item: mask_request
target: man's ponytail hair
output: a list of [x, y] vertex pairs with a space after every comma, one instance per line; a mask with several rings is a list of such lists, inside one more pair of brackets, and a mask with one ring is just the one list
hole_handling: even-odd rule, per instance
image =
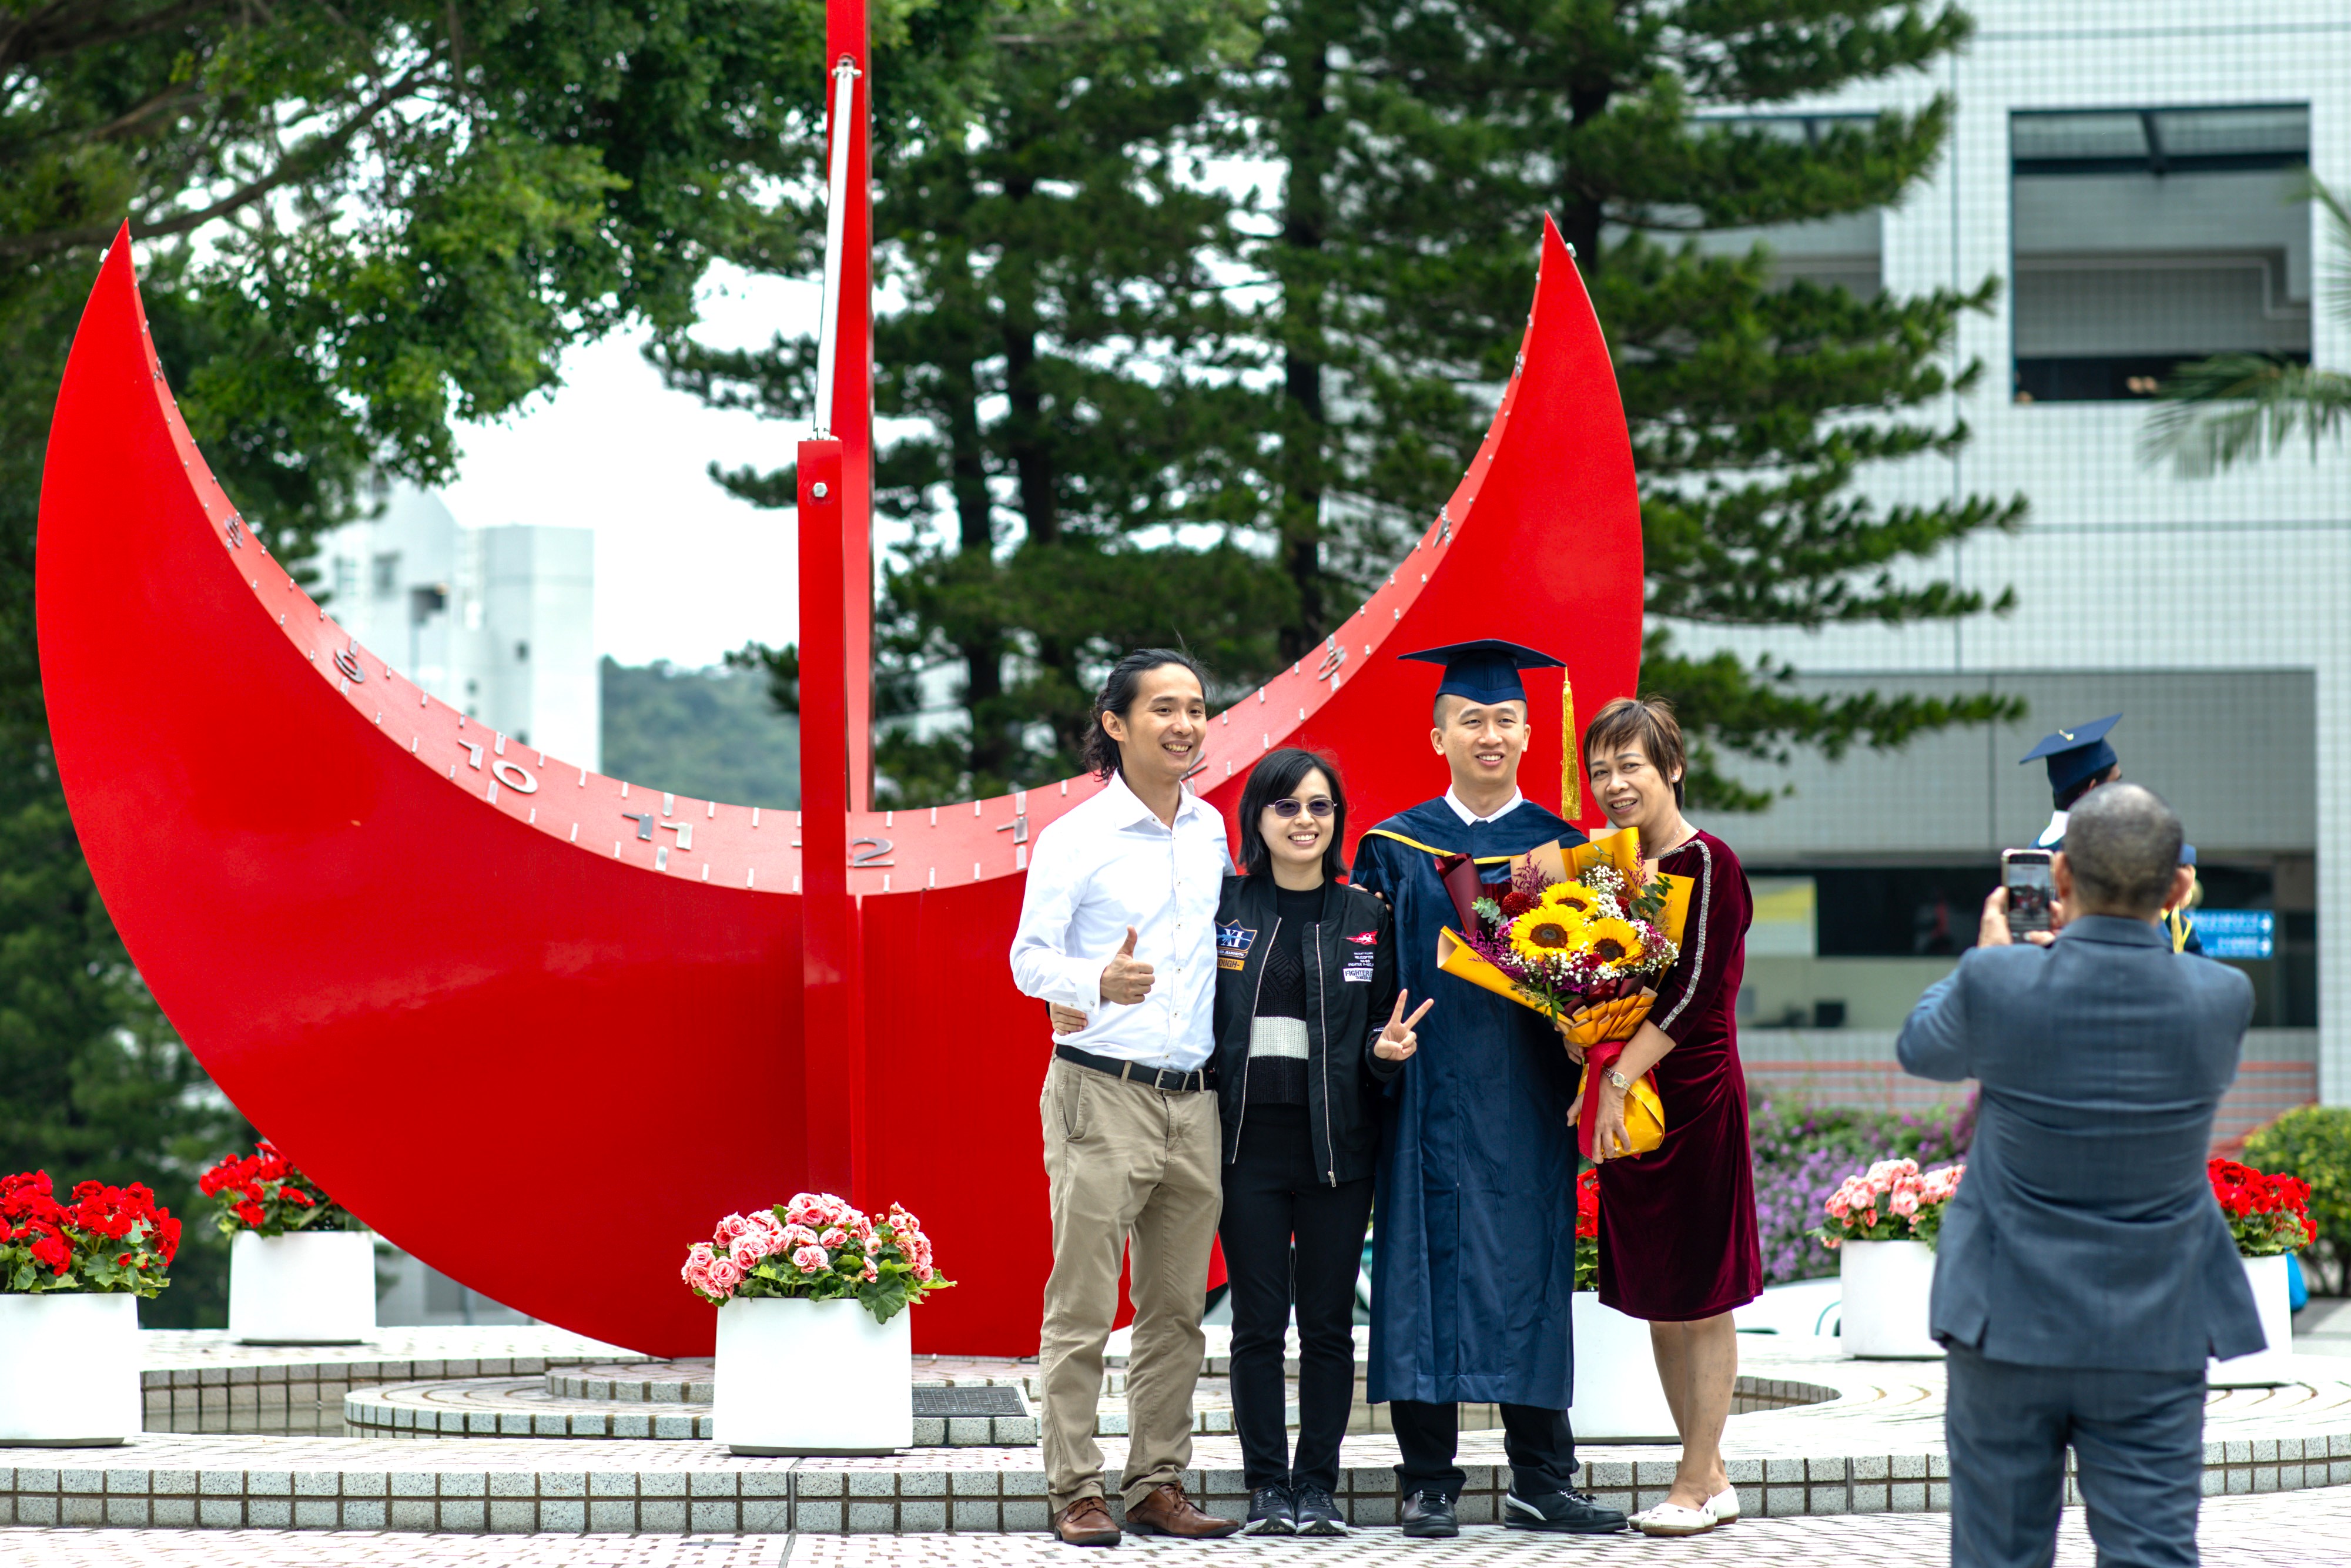
[[1178, 664], [1191, 672], [1206, 694], [1207, 679], [1198, 664], [1186, 653], [1165, 648], [1142, 648], [1130, 652], [1113, 667], [1092, 706], [1082, 753], [1083, 764], [1104, 782], [1120, 771], [1120, 753], [1117, 742], [1110, 737], [1102, 722], [1105, 714], [1117, 714], [1123, 721], [1139, 694], [1141, 678], [1145, 673], [1170, 664]]

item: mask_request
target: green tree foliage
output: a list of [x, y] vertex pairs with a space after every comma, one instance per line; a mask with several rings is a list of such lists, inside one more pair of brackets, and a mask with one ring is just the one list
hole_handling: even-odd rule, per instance
[[[2226, 353], [2179, 365], [2165, 380], [2140, 440], [2141, 458], [2149, 463], [2168, 461], [2180, 477], [2205, 477], [2238, 465], [2278, 453], [2297, 436], [2305, 437], [2314, 459], [2325, 438], [2338, 437], [2351, 420], [2351, 375], [2268, 354]], [[2339, 320], [2351, 321], [2351, 204], [2314, 177], [2306, 187], [2325, 214], [2335, 247], [2334, 267], [2326, 286], [2327, 308]]]
[[[1952, 325], [1993, 287], [1900, 298], [1788, 279], [1765, 249], [1702, 246], [1703, 235], [1862, 214], [1900, 201], [1940, 156], [1950, 118], [1942, 99], [1864, 121], [1772, 119], [1772, 106], [1927, 68], [1968, 36], [1956, 8], [1873, 0], [1673, 0], [1633, 8], [1597, 0], [1268, 1], [1251, 53], [1237, 58], [1228, 31], [1161, 8], [1028, 0], [988, 12], [970, 120], [876, 160], [886, 258], [907, 304], [877, 331], [883, 413], [922, 422], [881, 464], [883, 510], [922, 527], [952, 513], [888, 578], [881, 650], [886, 673], [961, 664], [968, 734], [883, 745], [884, 765], [916, 799], [940, 800], [1065, 768], [1093, 660], [1113, 648], [1183, 632], [1241, 681], [1305, 654], [1386, 570], [1466, 468], [1511, 368], [1546, 212], [1574, 246], [1613, 345], [1643, 480], [1651, 618], [1644, 682], [1676, 700], [1696, 738], [1695, 796], [1719, 808], [1765, 804], [1726, 767], [1726, 754], [1778, 760], [1794, 745], [1894, 747], [1924, 729], [2008, 715], [2008, 699], [1808, 695], [1784, 666], [1683, 653], [1675, 629], [1938, 621], [2007, 606], [1932, 575], [1926, 564], [1959, 539], [2022, 522], [2022, 502], [1970, 496], [1886, 507], [1855, 492], [1864, 465], [1954, 452], [1968, 433], [1936, 410], [1980, 372], [1948, 361]], [[718, 399], [805, 417], [810, 348], [783, 341], [755, 356], [673, 351], [674, 378]], [[1226, 196], [1196, 158], [1230, 152], [1276, 172], [1270, 192]], [[789, 474], [726, 476], [740, 495], [789, 506]], [[1167, 548], [1169, 523], [1194, 525], [1205, 553]]]
[[[821, 0], [0, 0], [0, 1166], [47, 1166], [59, 1181], [149, 1179], [177, 1210], [193, 1201], [186, 1173], [240, 1130], [145, 994], [92, 888], [57, 784], [37, 679], [31, 578], [40, 465], [58, 377], [101, 248], [129, 219], [156, 345], [191, 426], [232, 496], [281, 558], [299, 560], [315, 531], [351, 516], [374, 474], [444, 479], [455, 456], [451, 421], [496, 415], [555, 383], [561, 351], [632, 318], [676, 330], [693, 319], [695, 284], [718, 251], [789, 266], [808, 253], [796, 209], [775, 207], [772, 188], [808, 178], [821, 83]], [[946, 89], [948, 46], [964, 32], [950, 1], [904, 0], [877, 8], [897, 114]], [[159, 1311], [217, 1316], [202, 1244]]]
[[1938, 620], [2005, 607], [1915, 570], [1957, 539], [2022, 521], [2022, 501], [1963, 497], [1924, 507], [1881, 507], [1852, 490], [1862, 465], [1955, 450], [1967, 431], [1932, 417], [1928, 405], [1980, 371], [1950, 375], [1944, 354], [1956, 316], [1991, 293], [1867, 297], [1777, 277], [1766, 249], [1718, 255], [1695, 243], [1705, 232], [1817, 220], [1889, 205], [1931, 168], [1949, 132], [1947, 102], [1808, 135], [1771, 106], [1921, 68], [1965, 39], [1969, 23], [1956, 9], [1872, 0], [1697, 0], [1630, 7], [1592, 0], [1432, 0], [1406, 8], [1364, 8], [1345, 0], [1278, 0], [1238, 105], [1286, 182], [1251, 259], [1278, 287], [1267, 329], [1282, 359], [1262, 423], [1278, 434], [1255, 491], [1298, 597], [1281, 647], [1292, 658], [1322, 637], [1395, 557], [1399, 527], [1423, 527], [1472, 455], [1520, 339], [1541, 216], [1551, 213], [1575, 250], [1612, 345], [1642, 479], [1650, 615], [1644, 685], [1674, 698], [1696, 740], [1692, 784], [1702, 803], [1754, 808], [1767, 800], [1723, 771], [1721, 751], [1776, 759], [1792, 744], [1895, 746], [1922, 729], [2002, 716], [1999, 699], [1817, 698], [1794, 692], [1782, 667], [1684, 655], [1665, 623], [1815, 627], [1834, 622]]
[[2308, 1183], [2312, 1189], [2308, 1208], [2318, 1235], [2303, 1258], [2314, 1271], [2313, 1288], [2335, 1295], [2351, 1294], [2351, 1109], [2309, 1105], [2290, 1112], [2246, 1138], [2242, 1160], [2267, 1174], [2290, 1174]]
[[607, 657], [601, 663], [601, 769], [642, 787], [743, 805], [796, 808], [799, 800], [797, 718], [776, 711], [766, 683], [756, 674], [725, 667], [691, 671], [659, 663], [645, 666], [624, 666]]
[[[1259, 675], [1276, 657], [1269, 628], [1288, 612], [1286, 585], [1219, 520], [1236, 512], [1227, 455], [1251, 441], [1251, 399], [1233, 383], [1247, 357], [1218, 264], [1229, 248], [1236, 202], [1203, 179], [1221, 75], [1249, 40], [1236, 9], [1201, 0], [1004, 0], [987, 10], [970, 59], [968, 118], [875, 141], [876, 266], [903, 303], [876, 324], [877, 413], [919, 424], [882, 449], [876, 466], [877, 513], [914, 528], [914, 542], [884, 570], [876, 650], [883, 714], [911, 707], [921, 671], [958, 666], [964, 727], [924, 739], [903, 728], [882, 736], [878, 763], [902, 804], [936, 803], [1071, 772], [1099, 663], [1136, 643], [1186, 643], [1234, 683]], [[764, 350], [723, 353], [675, 338], [661, 352], [671, 381], [720, 402], [807, 423], [813, 396], [813, 340], [780, 336]], [[791, 506], [795, 476], [789, 470], [722, 474], [728, 489], [765, 506]], [[789, 706], [798, 670], [788, 651], [758, 650]]]

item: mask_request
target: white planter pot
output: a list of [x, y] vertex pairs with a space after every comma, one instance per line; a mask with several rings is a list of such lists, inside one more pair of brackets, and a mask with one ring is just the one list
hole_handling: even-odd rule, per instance
[[888, 1454], [913, 1446], [911, 1309], [902, 1311], [884, 1325], [856, 1301], [737, 1300], [719, 1307], [713, 1411], [716, 1439], [736, 1454], [810, 1456]]
[[78, 1447], [119, 1445], [143, 1428], [137, 1298], [128, 1293], [63, 1292], [51, 1294], [0, 1294], [0, 1446]]
[[243, 1230], [232, 1239], [228, 1332], [241, 1343], [255, 1344], [351, 1344], [362, 1343], [375, 1331], [376, 1291], [372, 1237], [359, 1231], [300, 1233], [271, 1238]]
[[1935, 1254], [1928, 1243], [1900, 1239], [1896, 1241], [1845, 1241], [1840, 1249], [1842, 1345], [1847, 1356], [1870, 1359], [1938, 1359], [1946, 1353], [1929, 1333], [1930, 1301]]
[[1573, 1381], [1570, 1425], [1579, 1441], [1674, 1443], [1679, 1440], [1657, 1373], [1648, 1323], [1603, 1305], [1594, 1291], [1577, 1291], [1572, 1298]]
[[2273, 1386], [2294, 1381], [2292, 1371], [2292, 1318], [2287, 1256], [2241, 1259], [2254, 1297], [2267, 1344], [2264, 1350], [2232, 1358], [2213, 1360], [2208, 1364], [2208, 1384], [2222, 1387]]

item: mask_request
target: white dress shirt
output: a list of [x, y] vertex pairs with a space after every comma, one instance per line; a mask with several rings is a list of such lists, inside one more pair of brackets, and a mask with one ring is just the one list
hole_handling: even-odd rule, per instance
[[[1056, 1038], [1090, 1052], [1155, 1068], [1190, 1071], [1205, 1066], [1214, 1048], [1212, 1008], [1217, 972], [1213, 928], [1224, 875], [1231, 867], [1224, 820], [1186, 789], [1171, 829], [1115, 775], [1105, 789], [1041, 831], [1031, 859], [1009, 961], [1017, 987], [1028, 996], [1084, 1010], [1090, 1015], [1086, 1029]], [[1101, 996], [1101, 977], [1132, 925], [1137, 933], [1136, 958], [1155, 967], [1152, 991], [1132, 1006], [1107, 1002]]]
[[1503, 806], [1490, 814], [1479, 816], [1465, 804], [1450, 786], [1443, 797], [1446, 802], [1465, 825], [1474, 825], [1495, 821], [1513, 810], [1526, 800], [1522, 791], [1514, 787], [1511, 796]]

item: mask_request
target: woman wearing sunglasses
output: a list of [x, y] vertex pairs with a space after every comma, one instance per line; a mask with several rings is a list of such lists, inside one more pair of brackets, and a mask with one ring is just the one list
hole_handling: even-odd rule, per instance
[[[1354, 1384], [1353, 1303], [1372, 1202], [1382, 1094], [1416, 1050], [1416, 1027], [1432, 1004], [1406, 1013], [1409, 998], [1398, 993], [1392, 915], [1381, 899], [1332, 880], [1343, 869], [1344, 800], [1335, 766], [1312, 752], [1287, 747], [1264, 757], [1247, 780], [1238, 811], [1240, 874], [1226, 876], [1217, 913], [1215, 1062], [1223, 1139], [1223, 1206], [1219, 1232], [1231, 1291], [1230, 1395], [1252, 1504], [1245, 1533], [1339, 1536], [1347, 1529], [1333, 1497]], [[1294, 1306], [1300, 1338], [1299, 1434], [1293, 1456], [1286, 1427], [1285, 1337]], [[1057, 1031], [1079, 1026], [1083, 1017], [1051, 1009]]]
[[[1396, 988], [1392, 916], [1381, 900], [1332, 880], [1342, 869], [1346, 805], [1335, 766], [1313, 752], [1286, 747], [1263, 758], [1247, 781], [1238, 812], [1240, 874], [1227, 877], [1217, 915], [1217, 1061], [1225, 1156], [1220, 1236], [1231, 1288], [1230, 1392], [1252, 1501], [1248, 1533], [1341, 1535], [1346, 1528], [1332, 1498], [1354, 1382], [1353, 1299], [1372, 1201], [1380, 1094], [1417, 1047], [1414, 1030], [1429, 1003], [1409, 1015]], [[1299, 1435], [1293, 1458], [1285, 1425], [1284, 1340], [1294, 1305], [1300, 1337]]]

